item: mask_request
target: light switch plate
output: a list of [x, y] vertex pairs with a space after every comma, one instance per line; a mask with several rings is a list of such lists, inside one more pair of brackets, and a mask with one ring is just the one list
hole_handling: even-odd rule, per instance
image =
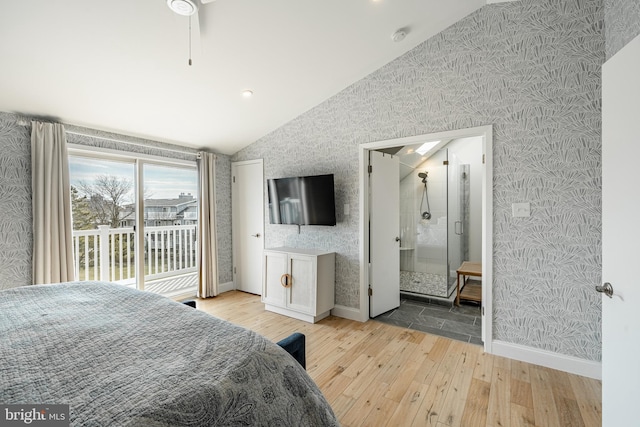
[[348, 204], [344, 204], [344, 215], [349, 215], [350, 213], [350, 205]]
[[513, 203], [512, 206], [512, 216], [515, 217], [530, 217], [530, 204], [529, 202], [526, 202], [522, 203]]

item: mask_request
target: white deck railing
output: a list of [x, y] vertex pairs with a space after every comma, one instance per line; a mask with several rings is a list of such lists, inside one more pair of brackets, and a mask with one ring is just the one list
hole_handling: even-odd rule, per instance
[[[129, 279], [135, 279], [135, 233], [133, 227], [112, 229], [106, 225], [102, 225], [96, 230], [83, 230], [73, 231], [74, 257], [75, 272], [77, 280], [125, 281]], [[144, 227], [145, 246], [144, 251], [145, 279], [151, 279], [187, 273], [196, 271], [196, 225], [184, 225], [180, 226], [168, 226]]]

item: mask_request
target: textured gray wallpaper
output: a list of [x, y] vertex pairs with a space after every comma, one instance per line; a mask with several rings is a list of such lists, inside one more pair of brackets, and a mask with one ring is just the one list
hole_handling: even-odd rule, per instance
[[32, 272], [32, 216], [31, 193], [31, 163], [30, 132], [26, 127], [16, 126], [16, 117], [5, 113], [0, 113], [0, 289], [22, 286], [31, 284]]
[[[67, 142], [71, 144], [76, 144], [88, 147], [93, 147], [121, 151], [131, 153], [142, 154], [170, 158], [195, 161], [197, 150], [181, 146], [134, 137], [128, 136], [82, 127], [70, 125], [64, 125], [67, 132]], [[83, 134], [78, 135], [74, 133]]]
[[[0, 289], [31, 284], [32, 219], [31, 212], [30, 126], [21, 126], [17, 124], [18, 116], [0, 112], [0, 215]], [[73, 132], [78, 132], [92, 136], [68, 135], [68, 142], [85, 146], [105, 148], [136, 153], [188, 160], [195, 160], [196, 150], [179, 146], [80, 127], [66, 125], [65, 130]], [[229, 156], [217, 154], [216, 170], [217, 220], [219, 282], [223, 283], [232, 281], [231, 242], [231, 209], [230, 160]], [[109, 139], [135, 142], [141, 146], [116, 142]], [[183, 153], [163, 149], [181, 150]]]
[[[298, 236], [296, 227], [266, 225], [266, 246], [288, 245], [329, 249], [337, 252], [336, 303], [358, 308], [359, 277], [358, 242], [358, 144], [439, 131], [494, 124], [494, 338], [590, 360], [601, 360], [601, 297], [592, 290], [601, 277], [601, 174], [600, 151], [601, 111], [601, 67], [605, 54], [602, 0], [525, 0], [488, 5], [233, 156], [234, 161], [263, 158], [266, 178], [301, 174], [336, 173], [338, 226], [321, 228], [304, 227]], [[511, 218], [511, 203], [531, 201], [531, 218]], [[351, 216], [343, 216], [343, 203], [351, 204]]]
[[221, 284], [233, 281], [232, 268], [232, 220], [231, 197], [231, 164], [230, 157], [226, 155], [217, 154], [216, 165], [216, 224], [218, 260], [218, 275], [219, 283]]
[[630, 41], [640, 34], [640, 1], [636, 0], [604, 0], [605, 16], [606, 54], [606, 59], [610, 58]]

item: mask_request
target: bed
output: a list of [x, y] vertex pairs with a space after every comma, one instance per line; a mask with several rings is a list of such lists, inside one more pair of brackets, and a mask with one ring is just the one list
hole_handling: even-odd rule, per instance
[[296, 360], [276, 344], [253, 332], [161, 296], [103, 282], [73, 282], [61, 284], [29, 286], [0, 291], [0, 404], [69, 404], [71, 426], [228, 426], [243, 425], [338, 426], [332, 410], [315, 384]]

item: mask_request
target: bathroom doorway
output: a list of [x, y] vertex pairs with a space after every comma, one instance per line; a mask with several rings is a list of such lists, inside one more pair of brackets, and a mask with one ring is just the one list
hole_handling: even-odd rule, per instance
[[[467, 325], [473, 325], [472, 332], [468, 333], [469, 342], [485, 342], [485, 350], [490, 342], [490, 319], [482, 315], [482, 311], [490, 312], [490, 287], [485, 285], [491, 282], [490, 260], [491, 204], [491, 168], [490, 164], [491, 126], [377, 142], [363, 145], [362, 152], [379, 151], [398, 157], [400, 165], [400, 203], [398, 207], [400, 227], [398, 231], [400, 259], [400, 287], [402, 303], [398, 310], [382, 315], [391, 323], [435, 333], [428, 328], [444, 329], [451, 324], [452, 333]], [[483, 303], [460, 308], [452, 304], [456, 294], [456, 271], [464, 261], [473, 261], [481, 263], [483, 270], [482, 278], [477, 284], [481, 289]], [[363, 233], [363, 248], [367, 256], [371, 255], [367, 233]], [[364, 195], [376, 190], [368, 187], [367, 176], [361, 182]], [[369, 218], [368, 201], [364, 200], [361, 218]], [[366, 284], [371, 284], [368, 271], [363, 274]], [[378, 260], [368, 259], [372, 265]], [[411, 319], [412, 313], [418, 317]]]

